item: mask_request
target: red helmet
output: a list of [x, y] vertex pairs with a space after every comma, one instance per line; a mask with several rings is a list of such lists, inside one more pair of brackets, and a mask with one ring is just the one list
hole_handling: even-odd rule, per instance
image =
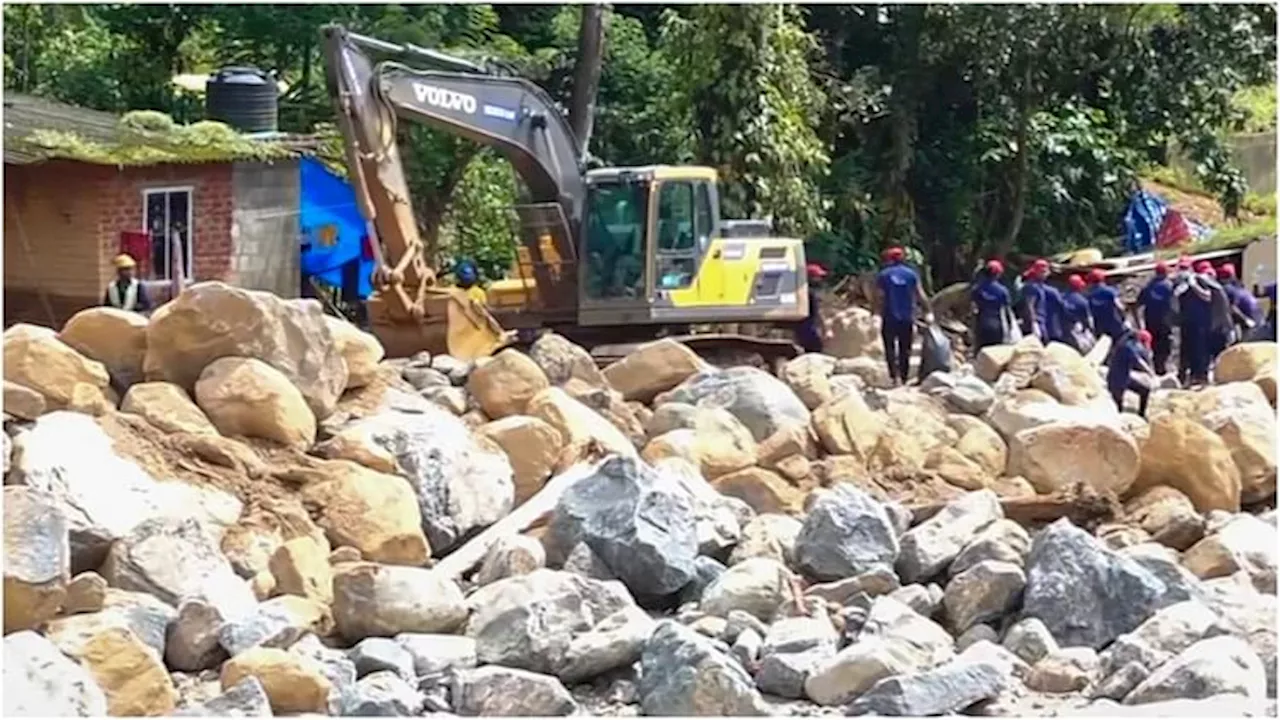
[[1070, 288], [1075, 291], [1082, 290], [1086, 284], [1083, 278], [1078, 274], [1072, 274], [1068, 279], [1068, 283]]
[[821, 279], [827, 277], [828, 271], [821, 265], [817, 263], [809, 263], [806, 267], [807, 275], [811, 278]]
[[1213, 265], [1207, 260], [1201, 260], [1195, 264], [1195, 272], [1200, 274], [1213, 272]]
[[1004, 267], [1001, 261], [997, 259], [992, 259], [987, 261], [986, 265], [986, 269], [993, 274], [998, 276], [1004, 273]]
[[1234, 265], [1230, 263], [1225, 263], [1217, 269], [1217, 274], [1220, 279], [1234, 279], [1236, 275]]
[[1092, 283], [1101, 283], [1105, 282], [1106, 276], [1105, 272], [1098, 268], [1094, 268], [1089, 273], [1089, 281]]
[[1143, 346], [1149, 348], [1152, 346], [1153, 338], [1152, 334], [1148, 330], [1142, 329], [1137, 332], [1137, 339]]
[[905, 256], [905, 250], [901, 247], [895, 246], [887, 249], [884, 253], [884, 257], [887, 261], [894, 262], [903, 260]]
[[1168, 274], [1169, 268], [1168, 264], [1164, 261], [1159, 261], [1155, 263], [1154, 270], [1156, 274], [1160, 276], [1164, 276]]

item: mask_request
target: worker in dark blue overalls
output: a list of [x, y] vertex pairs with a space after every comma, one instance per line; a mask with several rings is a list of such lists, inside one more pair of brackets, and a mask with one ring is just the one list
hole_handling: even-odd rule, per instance
[[1169, 277], [1169, 266], [1163, 261], [1159, 261], [1154, 266], [1155, 275], [1140, 292], [1137, 301], [1138, 306], [1136, 316], [1139, 329], [1146, 330], [1153, 336], [1153, 367], [1158, 375], [1165, 375], [1172, 347], [1174, 286]]
[[1068, 279], [1068, 291], [1063, 297], [1063, 318], [1068, 344], [1083, 354], [1093, 347], [1096, 332], [1088, 300], [1084, 294], [1085, 280], [1078, 274], [1072, 274]]
[[1048, 287], [1043, 283], [1049, 269], [1048, 262], [1043, 259], [1037, 259], [1023, 275], [1022, 298], [1024, 305], [1024, 333], [1034, 335], [1046, 344], [1051, 338], [1050, 333], [1051, 301], [1048, 295]]
[[[905, 251], [900, 247], [892, 247], [885, 251], [886, 266], [878, 273], [876, 281], [878, 309], [882, 318], [882, 339], [891, 380], [898, 386], [907, 382], [915, 319], [916, 301], [927, 308], [928, 302], [917, 272], [905, 263]], [[926, 310], [926, 322], [933, 323], [933, 315]]]
[[797, 326], [795, 333], [795, 341], [805, 352], [814, 353], [822, 353], [824, 341], [830, 334], [826, 327], [820, 311], [819, 290], [828, 273], [824, 267], [816, 263], [809, 263], [806, 267], [806, 273], [808, 280], [808, 300], [809, 304], [808, 317]]
[[977, 349], [1006, 343], [1007, 326], [1014, 322], [1011, 311], [1011, 295], [1007, 288], [999, 281], [1004, 271], [1003, 264], [998, 260], [992, 259], [987, 262], [982, 272], [970, 291], [970, 298], [975, 308], [975, 344]]
[[1195, 268], [1195, 272], [1186, 274], [1182, 283], [1175, 285], [1175, 296], [1179, 304], [1181, 332], [1180, 338], [1186, 363], [1181, 371], [1187, 385], [1207, 383], [1211, 354], [1212, 294], [1206, 283], [1205, 275], [1213, 272], [1211, 264], [1203, 260]]
[[1133, 376], [1134, 371], [1140, 371], [1152, 375], [1152, 369], [1148, 361], [1152, 340], [1151, 334], [1147, 330], [1132, 331], [1125, 328], [1116, 339], [1108, 360], [1107, 377], [1107, 387], [1119, 411], [1124, 411], [1123, 400], [1126, 391], [1132, 391], [1139, 395], [1139, 415], [1145, 417], [1150, 393], [1150, 386]]
[[1123, 316], [1124, 308], [1117, 291], [1106, 283], [1106, 275], [1102, 270], [1094, 268], [1089, 274], [1090, 287], [1087, 292], [1091, 312], [1098, 333], [1110, 336], [1115, 343], [1127, 328]]
[[1245, 289], [1237, 277], [1234, 265], [1230, 263], [1226, 263], [1219, 267], [1217, 273], [1219, 281], [1227, 295], [1236, 327], [1236, 338], [1243, 338], [1249, 335], [1251, 330], [1262, 322], [1262, 314], [1257, 300], [1252, 293]]

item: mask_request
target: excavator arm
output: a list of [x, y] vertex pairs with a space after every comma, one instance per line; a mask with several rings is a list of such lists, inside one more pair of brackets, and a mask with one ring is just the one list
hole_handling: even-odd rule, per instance
[[[351, 181], [377, 257], [374, 297], [370, 299], [371, 322], [390, 356], [407, 355], [422, 349], [470, 358], [489, 354], [505, 343], [505, 334], [489, 312], [457, 290], [440, 286], [418, 233], [396, 139], [397, 118], [409, 119], [492, 147], [509, 160], [526, 185], [534, 202], [559, 204], [573, 237], [582, 219], [585, 189], [578, 145], [566, 120], [544, 90], [522, 78], [493, 74], [473, 63], [412, 45], [400, 45], [358, 35], [334, 24], [323, 28], [327, 88], [336, 109]], [[375, 63], [366, 51], [451, 68], [447, 70], [413, 68], [391, 59]]]

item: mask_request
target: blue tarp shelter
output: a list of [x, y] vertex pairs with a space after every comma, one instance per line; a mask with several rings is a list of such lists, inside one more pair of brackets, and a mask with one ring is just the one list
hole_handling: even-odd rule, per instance
[[331, 286], [342, 287], [344, 278], [343, 268], [350, 263], [359, 263], [357, 295], [365, 300], [372, 292], [371, 275], [374, 269], [374, 261], [364, 257], [362, 241], [365, 235], [365, 222], [359, 210], [353, 189], [346, 181], [313, 158], [303, 157], [300, 164], [300, 229], [302, 236], [300, 255], [301, 268], [304, 276], [313, 276]]
[[1133, 193], [1123, 218], [1125, 230], [1125, 248], [1128, 253], [1135, 254], [1149, 251], [1154, 245], [1169, 205], [1159, 197], [1144, 190], [1139, 190]]

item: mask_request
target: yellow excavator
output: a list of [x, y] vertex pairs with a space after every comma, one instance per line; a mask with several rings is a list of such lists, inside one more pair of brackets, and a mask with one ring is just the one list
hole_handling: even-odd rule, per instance
[[[429, 49], [386, 42], [330, 24], [323, 29], [328, 91], [336, 107], [351, 181], [376, 254], [375, 291], [367, 303], [371, 327], [391, 358], [426, 350], [472, 360], [529, 339], [544, 329], [554, 330], [606, 357], [623, 354], [629, 346], [661, 336], [675, 337], [700, 350], [745, 350], [772, 359], [799, 354], [792, 341], [717, 332], [693, 334], [694, 326], [745, 323], [791, 326], [807, 317], [809, 302], [804, 249], [801, 240], [771, 237], [768, 221], [721, 219], [716, 170], [707, 167], [658, 165], [587, 170], [576, 138], [556, 104], [539, 86], [523, 78]], [[424, 256], [396, 142], [397, 120], [416, 121], [496, 149], [514, 166], [532, 201], [514, 208], [520, 233], [517, 261], [508, 276], [488, 288], [488, 307], [441, 283]], [[402, 59], [431, 67], [425, 70], [402, 64]]]

